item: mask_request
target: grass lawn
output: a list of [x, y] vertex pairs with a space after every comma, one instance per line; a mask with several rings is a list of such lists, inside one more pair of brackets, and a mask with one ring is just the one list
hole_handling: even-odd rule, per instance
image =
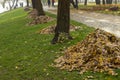
[[[71, 32], [71, 34], [74, 38], [74, 40], [63, 42], [65, 43], [60, 43], [53, 45], [49, 44], [52, 39], [54, 35], [50, 34], [38, 34], [35, 32], [51, 25], [55, 24], [55, 21], [50, 22], [43, 24], [36, 25], [32, 26], [28, 26], [26, 25], [29, 21], [29, 19], [27, 17], [27, 12], [24, 12], [24, 10], [20, 8], [12, 11], [0, 14], [0, 80], [84, 80], [85, 77], [91, 75], [95, 76], [94, 77], [94, 79], [88, 79], [91, 80], [118, 80], [120, 79], [120, 70], [115, 70], [118, 72], [119, 72], [118, 76], [113, 76], [103, 73], [95, 73], [89, 72], [82, 74], [84, 75], [79, 75], [79, 72], [75, 71], [71, 72], [69, 72], [65, 70], [61, 70], [57, 68], [51, 66], [51, 65], [56, 57], [64, 54], [60, 51], [62, 51], [67, 47], [75, 44], [85, 38], [85, 36], [94, 30], [94, 29], [80, 23], [73, 21], [71, 21], [71, 25], [72, 24], [83, 27], [82, 28], [82, 30], [74, 31], [76, 32]], [[54, 17], [54, 18], [57, 16], [47, 13], [48, 15]]]

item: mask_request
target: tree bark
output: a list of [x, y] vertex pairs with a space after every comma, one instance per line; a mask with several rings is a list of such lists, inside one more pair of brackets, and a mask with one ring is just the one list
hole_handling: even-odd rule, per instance
[[73, 0], [70, 0], [70, 3], [74, 6], [72, 7], [76, 8], [76, 6]]
[[59, 0], [58, 3], [58, 7], [57, 16], [58, 14], [57, 19], [57, 25], [55, 29], [55, 35], [51, 43], [53, 44], [57, 43], [59, 35], [59, 34], [64, 33], [65, 33], [68, 39], [72, 39], [73, 38], [69, 35], [70, 21], [70, 0]]
[[33, 9], [36, 9], [38, 12], [38, 16], [43, 15], [45, 15], [41, 1], [42, 0], [32, 0]]
[[112, 0], [106, 0], [106, 4], [112, 4]]
[[100, 5], [100, 0], [95, 0], [96, 4], [96, 5]]
[[107, 4], [105, 2], [105, 0], [102, 0], [103, 5]]
[[119, 1], [115, 0], [115, 4], [117, 4], [117, 2]]
[[27, 6], [28, 8], [29, 6], [29, 0], [26, 0]]
[[87, 0], [85, 0], [84, 5], [87, 5]]
[[35, 8], [35, 0], [30, 0], [32, 1], [32, 6], [34, 10]]
[[110, 0], [110, 4], [112, 4], [112, 0]]

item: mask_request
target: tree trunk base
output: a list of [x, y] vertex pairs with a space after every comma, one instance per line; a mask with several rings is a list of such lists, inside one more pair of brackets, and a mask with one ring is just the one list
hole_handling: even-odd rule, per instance
[[72, 40], [73, 40], [72, 36], [68, 33], [55, 33], [55, 35], [51, 42], [51, 44], [55, 44], [59, 42], [62, 42], [67, 39]]
[[55, 33], [55, 35], [51, 42], [51, 44], [56, 44], [58, 41], [59, 33]]

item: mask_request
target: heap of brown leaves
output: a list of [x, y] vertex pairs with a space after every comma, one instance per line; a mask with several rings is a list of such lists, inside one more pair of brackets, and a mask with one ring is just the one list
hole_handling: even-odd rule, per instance
[[33, 19], [32, 22], [29, 22], [28, 25], [34, 25], [39, 24], [46, 23], [53, 20], [51, 17], [44, 15], [38, 16], [37, 17], [38, 13], [36, 9], [33, 9], [30, 13], [29, 11], [29, 16], [28, 17]]
[[61, 69], [66, 69], [70, 71], [75, 70], [79, 70], [81, 74], [84, 72], [88, 71], [88, 70], [96, 72], [108, 72], [108, 74], [115, 75], [117, 75], [118, 74], [114, 72], [114, 69], [119, 69], [120, 67], [120, 40], [112, 34], [109, 33], [99, 29], [96, 29], [93, 33], [89, 34], [83, 41], [78, 43], [75, 45], [70, 47], [66, 50], [65, 51], [65, 55], [60, 57], [57, 59], [55, 61], [56, 64], [55, 67], [59, 67]]
[[38, 13], [36, 9], [34, 9], [28, 13], [28, 18], [32, 18], [33, 19], [37, 17]]
[[[55, 30], [56, 25], [51, 25], [53, 26], [50, 26], [39, 31], [37, 31], [37, 33], [42, 34], [53, 34]], [[75, 31], [81, 29], [81, 27], [79, 26], [70, 25], [70, 31]]]

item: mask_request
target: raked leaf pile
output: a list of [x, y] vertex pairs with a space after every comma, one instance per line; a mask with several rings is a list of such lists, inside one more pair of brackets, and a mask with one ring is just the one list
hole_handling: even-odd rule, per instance
[[64, 55], [60, 57], [54, 61], [55, 63], [55, 67], [59, 67], [61, 69], [65, 69], [70, 71], [75, 70], [76, 70], [80, 71], [80, 75], [81, 74], [88, 71], [99, 72], [107, 72], [109, 74], [113, 75], [117, 75], [117, 73], [113, 70], [116, 69], [120, 69], [120, 40], [112, 34], [109, 33], [104, 31], [104, 30], [97, 29], [92, 33], [91, 33], [82, 41], [73, 46], [72, 46], [65, 50], [65, 55]]

